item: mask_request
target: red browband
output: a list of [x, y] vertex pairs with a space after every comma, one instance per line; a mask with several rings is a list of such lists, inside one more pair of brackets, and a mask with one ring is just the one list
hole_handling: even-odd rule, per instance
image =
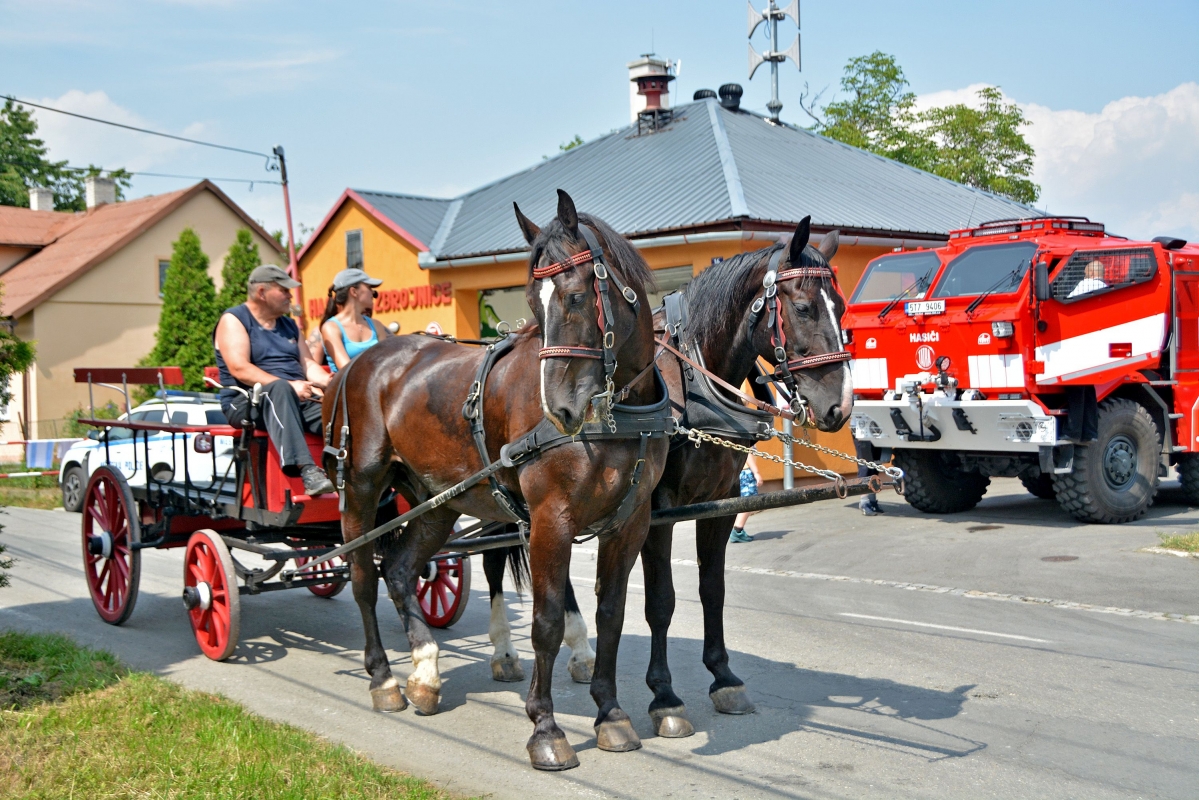
[[[786, 369], [792, 371], [822, 366], [827, 364], [850, 360], [852, 356], [848, 351], [837, 351], [796, 359], [789, 360], [786, 365]], [[782, 375], [783, 369], [781, 365], [774, 370], [776, 375]]]
[[779, 282], [796, 278], [805, 277], [832, 278], [833, 276], [831, 269], [824, 267], [801, 267], [778, 271], [776, 281]]
[[535, 279], [542, 279], [554, 276], [573, 267], [591, 260], [593, 257], [590, 249], [581, 252], [561, 262], [557, 262], [543, 267], [535, 267], [533, 270], [533, 275]]
[[539, 359], [554, 358], [575, 358], [602, 359], [602, 351], [600, 348], [561, 346], [552, 346], [539, 349]]

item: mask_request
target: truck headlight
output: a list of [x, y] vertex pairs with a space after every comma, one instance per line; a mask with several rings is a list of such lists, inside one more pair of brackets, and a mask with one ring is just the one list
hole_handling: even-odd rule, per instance
[[886, 435], [878, 423], [868, 416], [863, 414], [852, 414], [850, 424], [853, 437], [860, 440], [875, 439], [885, 438]]
[[1000, 414], [998, 421], [998, 428], [1000, 432], [1004, 433], [1006, 440], [1015, 442], [1052, 444], [1055, 439], [1054, 419], [1040, 419], [1024, 415], [1018, 415]]
[[993, 336], [997, 338], [1008, 338], [1014, 336], [1014, 326], [1012, 322], [1008, 321], [994, 321], [991, 326]]

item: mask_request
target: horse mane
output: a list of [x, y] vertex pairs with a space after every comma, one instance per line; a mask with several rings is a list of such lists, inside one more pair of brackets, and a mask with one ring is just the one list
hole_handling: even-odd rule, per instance
[[[784, 241], [763, 249], [735, 255], [707, 268], [694, 278], [684, 290], [688, 305], [689, 323], [685, 338], [701, 347], [731, 341], [748, 307], [761, 290], [765, 266], [774, 253], [790, 245]], [[780, 264], [780, 269], [787, 266], [828, 267], [828, 262], [818, 250], [809, 245], [804, 248], [799, 265]], [[805, 284], [818, 279], [806, 277], [801, 280]]]
[[[638, 250], [626, 239], [603, 221], [591, 215], [579, 213], [579, 225], [586, 225], [597, 231], [602, 242], [616, 263], [610, 266], [615, 267], [626, 283], [639, 293], [653, 291], [656, 287], [652, 271]], [[560, 262], [570, 258], [572, 254], [566, 250], [566, 244], [573, 241], [560, 221], [556, 218], [543, 227], [531, 250], [530, 265], [538, 264], [543, 254], [552, 262]]]

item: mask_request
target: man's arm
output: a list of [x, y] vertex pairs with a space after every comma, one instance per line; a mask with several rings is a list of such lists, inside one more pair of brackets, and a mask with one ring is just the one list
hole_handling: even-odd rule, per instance
[[231, 375], [242, 384], [251, 386], [257, 383], [268, 384], [280, 379], [250, 363], [250, 342], [248, 334], [243, 325], [231, 314], [223, 314], [218, 322], [215, 338], [216, 347], [220, 352]]

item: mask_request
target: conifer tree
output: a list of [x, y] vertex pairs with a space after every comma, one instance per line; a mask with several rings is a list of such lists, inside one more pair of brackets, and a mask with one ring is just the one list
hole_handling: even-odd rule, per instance
[[[163, 290], [163, 301], [154, 349], [142, 361], [143, 366], [179, 366], [183, 368], [186, 390], [204, 391], [203, 368], [215, 363], [213, 333], [219, 316], [214, 283], [208, 273], [209, 260], [202, 250], [200, 239], [191, 227], [184, 229], [173, 247], [172, 257], [166, 275]], [[156, 387], [147, 387], [146, 396], [152, 396]]]
[[250, 273], [262, 263], [257, 243], [253, 242], [250, 230], [243, 228], [238, 231], [235, 241], [228, 251], [222, 271], [222, 287], [217, 298], [216, 307], [219, 312], [245, 302], [247, 293], [247, 284]]

